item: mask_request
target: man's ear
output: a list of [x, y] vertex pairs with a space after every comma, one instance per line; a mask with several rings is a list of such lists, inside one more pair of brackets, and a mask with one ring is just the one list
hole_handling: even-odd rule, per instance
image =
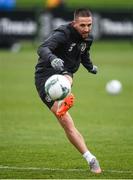
[[75, 24], [75, 21], [74, 20], [71, 22], [72, 26], [76, 25]]

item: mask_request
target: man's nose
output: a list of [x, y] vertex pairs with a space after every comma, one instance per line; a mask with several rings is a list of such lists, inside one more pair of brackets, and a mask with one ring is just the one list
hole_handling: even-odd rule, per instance
[[87, 26], [85, 26], [85, 30], [84, 28], [85, 32], [87, 32], [89, 31], [89, 27]]

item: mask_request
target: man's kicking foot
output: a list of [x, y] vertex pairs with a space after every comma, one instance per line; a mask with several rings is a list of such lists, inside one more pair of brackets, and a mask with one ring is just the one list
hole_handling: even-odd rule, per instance
[[56, 113], [57, 116], [61, 117], [62, 116], [73, 106], [74, 102], [74, 96], [72, 93], [64, 99]]

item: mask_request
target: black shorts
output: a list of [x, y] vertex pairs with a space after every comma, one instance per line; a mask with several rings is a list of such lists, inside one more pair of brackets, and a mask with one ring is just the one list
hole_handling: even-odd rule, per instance
[[[55, 101], [51, 100], [51, 98], [45, 93], [45, 89], [44, 88], [46, 80], [51, 76], [49, 76], [41, 78], [35, 77], [35, 82], [36, 88], [41, 99], [47, 106], [50, 110], [53, 105]], [[65, 73], [67, 74], [72, 77], [73, 77], [73, 74], [69, 73]]]
[[45, 92], [44, 87], [45, 83], [48, 78], [49, 77], [41, 79], [39, 78], [40, 79], [36, 78], [35, 77], [35, 82], [36, 88], [41, 99], [48, 107], [50, 110], [52, 106], [53, 106], [54, 102], [54, 100], [53, 102]]

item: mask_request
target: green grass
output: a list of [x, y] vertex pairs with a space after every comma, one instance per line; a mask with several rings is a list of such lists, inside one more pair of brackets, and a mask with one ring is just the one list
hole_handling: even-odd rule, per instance
[[[66, 0], [65, 2], [68, 7], [72, 8], [84, 6], [87, 7], [85, 6], [92, 8], [106, 8], [110, 9], [111, 8], [116, 9], [120, 9], [124, 8], [125, 10], [125, 8], [132, 9], [133, 7], [133, 1], [131, 0], [125, 0], [127, 1], [121, 0], [107, 0], [109, 1], [103, 0], [84, 0], [76, 2], [78, 1], [76, 0]], [[46, 0], [31, 0], [33, 1], [29, 0], [16, 0], [17, 6], [18, 7], [28, 7], [33, 8], [37, 7], [42, 8], [46, 6]]]
[[[57, 122], [55, 118], [43, 104], [37, 94], [34, 84], [34, 67], [37, 60], [36, 49], [30, 46], [23, 46], [22, 50], [18, 53], [12, 53], [8, 51], [0, 51], [0, 179], [7, 178], [16, 179], [20, 178], [37, 179], [85, 179], [89, 178], [100, 179], [128, 179], [133, 178], [133, 163], [132, 159], [133, 155], [133, 128], [132, 124], [133, 110], [133, 75], [132, 71], [133, 63], [132, 55], [133, 45], [128, 42], [117, 42], [95, 42], [92, 48], [92, 54], [93, 62], [99, 66], [99, 74], [95, 75], [89, 74], [82, 66], [74, 78], [73, 91], [76, 97], [76, 101], [75, 105], [70, 111], [77, 127], [85, 138], [87, 144], [93, 153], [97, 156], [104, 171], [103, 174], [97, 176], [92, 174], [88, 171], [87, 164], [81, 156], [67, 140], [62, 129]], [[108, 95], [105, 91], [105, 84], [112, 79], [117, 79], [121, 81], [123, 85], [123, 91], [117, 96]], [[83, 171], [69, 171], [69, 169], [83, 169]], [[4, 169], [5, 165], [9, 167]], [[64, 169], [62, 171], [58, 169]]]

